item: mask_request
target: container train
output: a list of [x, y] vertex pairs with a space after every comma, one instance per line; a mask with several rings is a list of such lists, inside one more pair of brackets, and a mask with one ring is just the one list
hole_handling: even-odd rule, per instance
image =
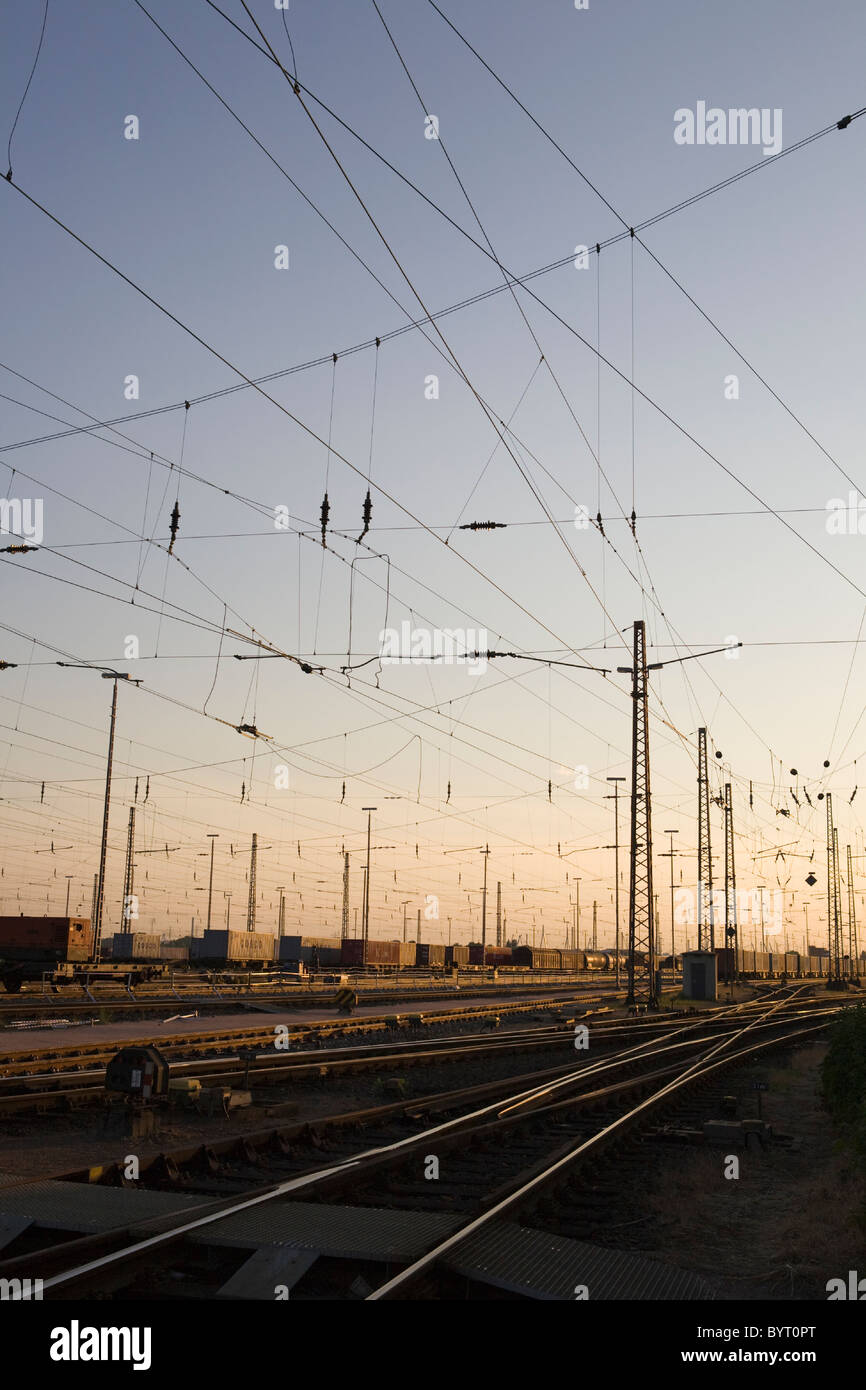
[[[314, 972], [328, 969], [393, 971], [406, 968], [430, 971], [489, 968], [571, 973], [595, 972], [613, 974], [618, 954], [611, 950], [572, 950], [548, 947], [423, 943], [301, 935], [277, 937], [267, 932], [211, 930], [192, 940], [190, 948], [161, 941], [157, 934], [140, 932], [116, 933], [110, 943], [110, 960], [94, 961], [92, 925], [88, 918], [0, 916], [0, 981], [8, 992], [17, 992], [24, 981], [46, 978], [60, 985], [78, 978], [117, 975], [151, 978], [188, 966], [194, 969], [290, 969], [303, 966]], [[819, 978], [828, 974], [827, 955], [738, 950], [735, 963], [731, 949], [717, 948], [718, 978]], [[667, 955], [656, 960], [661, 970], [680, 970], [681, 957]], [[847, 956], [842, 963], [843, 976], [853, 973]], [[621, 970], [627, 966], [627, 952], [618, 952]]]
[[[799, 978], [814, 978], [827, 977], [829, 972], [829, 955], [802, 954], [798, 952], [762, 952], [754, 950], [738, 949], [736, 955], [731, 948], [716, 948], [718, 976], [720, 980], [730, 979], [735, 976], [742, 978], [765, 978], [785, 976]], [[851, 958], [846, 954], [841, 961], [841, 975], [850, 978], [853, 974]]]

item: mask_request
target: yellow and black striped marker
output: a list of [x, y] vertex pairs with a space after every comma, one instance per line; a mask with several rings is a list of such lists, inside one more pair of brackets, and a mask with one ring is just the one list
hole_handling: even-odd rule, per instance
[[353, 989], [349, 987], [342, 987], [337, 992], [335, 999], [337, 1010], [344, 1013], [351, 1013], [353, 1008], [357, 1005], [357, 995]]

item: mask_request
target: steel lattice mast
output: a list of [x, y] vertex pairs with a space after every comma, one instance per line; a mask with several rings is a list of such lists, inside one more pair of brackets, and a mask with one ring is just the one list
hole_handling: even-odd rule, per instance
[[840, 902], [838, 870], [838, 841], [833, 821], [832, 794], [827, 792], [827, 872], [828, 932], [828, 982], [841, 979], [841, 926], [839, 914]]
[[858, 949], [858, 921], [853, 903], [853, 870], [851, 866], [851, 845], [848, 845], [848, 954], [851, 959], [851, 973], [854, 978], [858, 977], [860, 972], [860, 961]]
[[699, 728], [698, 733], [698, 881], [697, 904], [698, 950], [714, 950], [714, 922], [711, 847], [710, 839], [709, 784], [707, 752], [707, 728]]
[[835, 978], [840, 981], [844, 974], [843, 963], [844, 945], [841, 898], [841, 874], [838, 839], [838, 828], [834, 826], [833, 834], [834, 852], [834, 918], [836, 945]]
[[257, 840], [257, 834], [253, 833], [252, 838], [249, 883], [248, 909], [247, 916], [247, 931], [252, 933], [255, 927], [256, 913], [256, 902], [255, 898], [256, 886]]
[[[342, 914], [342, 938], [348, 938], [349, 934], [349, 893], [350, 885], [349, 852], [344, 850]], [[404, 923], [405, 921], [405, 908], [404, 910]]]
[[617, 669], [632, 674], [633, 722], [632, 743], [631, 857], [629, 905], [628, 1005], [646, 1004], [654, 1008], [658, 1003], [655, 984], [654, 904], [653, 900], [648, 698], [645, 625], [641, 619], [634, 623], [633, 667]]
[[736, 882], [731, 783], [726, 783], [724, 787], [725, 870], [725, 944], [730, 954], [725, 959], [730, 963], [727, 972], [727, 979], [735, 980], [739, 973], [738, 932], [736, 898]]
[[134, 843], [135, 807], [130, 805], [129, 812], [128, 835], [125, 870], [122, 915], [121, 933], [130, 933], [130, 899], [133, 893], [134, 875]]

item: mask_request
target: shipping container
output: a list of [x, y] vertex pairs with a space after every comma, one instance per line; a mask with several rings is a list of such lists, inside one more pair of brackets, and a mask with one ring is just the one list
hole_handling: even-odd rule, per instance
[[469, 964], [469, 947], [465, 945], [456, 944], [446, 946], [446, 964], [450, 966], [464, 966]]
[[768, 953], [764, 952], [755, 952], [755, 973], [759, 976], [765, 976], [769, 973], [770, 965], [770, 958]]
[[189, 958], [189, 946], [184, 946], [176, 945], [169, 943], [161, 943], [160, 948], [160, 958], [170, 962], [188, 962]]
[[400, 954], [402, 943], [395, 941], [386, 941], [371, 939], [365, 943], [362, 938], [344, 938], [342, 942], [341, 955], [341, 964], [352, 966], [375, 966], [398, 967], [400, 963]]
[[399, 942], [399, 962], [401, 967], [414, 967], [416, 964], [417, 952], [416, 942]]
[[215, 965], [260, 965], [273, 962], [275, 956], [276, 940], [273, 935], [266, 933], [215, 929], [205, 931], [201, 938], [194, 937], [191, 946], [191, 958], [200, 962]]
[[114, 933], [113, 940], [112, 959], [116, 961], [137, 961], [160, 960], [160, 943], [161, 939], [159, 935], [139, 932], [129, 932], [127, 933]]
[[429, 943], [418, 943], [416, 955], [416, 966], [427, 968], [444, 968], [445, 962], [445, 946], [441, 944]]
[[786, 974], [798, 976], [800, 972], [800, 957], [798, 952], [786, 952], [784, 956], [784, 969]]
[[278, 942], [278, 960], [282, 963], [303, 963], [314, 968], [341, 964], [342, 954], [342, 946], [339, 938], [296, 936], [283, 936]]
[[0, 921], [0, 960], [43, 961], [47, 964], [64, 961], [83, 962], [90, 960], [92, 949], [91, 919], [72, 917], [1, 916]]

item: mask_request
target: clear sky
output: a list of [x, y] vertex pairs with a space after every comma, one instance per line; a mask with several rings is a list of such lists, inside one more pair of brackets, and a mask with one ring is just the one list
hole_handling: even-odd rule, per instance
[[[841, 847], [851, 843], [858, 894], [865, 883], [857, 761], [865, 752], [866, 535], [829, 533], [827, 505], [865, 487], [862, 392], [864, 120], [772, 160], [756, 145], [675, 141], [678, 110], [758, 108], [772, 115], [783, 151], [864, 106], [864, 9], [854, 1], [742, 0], [717, 4], [479, 0], [440, 7], [593, 185], [588, 186], [426, 0], [293, 1], [285, 16], [264, 0], [249, 9], [303, 94], [238, 29], [262, 42], [239, 0], [221, 6], [153, 0], [145, 6], [219, 98], [133, 0], [49, 4], [41, 54], [12, 138], [12, 184], [1, 181], [0, 496], [43, 504], [39, 552], [1, 556], [0, 697], [1, 911], [62, 911], [70, 875], [72, 908], [88, 912], [100, 836], [110, 684], [57, 660], [110, 665], [144, 682], [120, 691], [105, 923], [119, 925], [127, 818], [139, 778], [136, 875], [141, 927], [176, 935], [203, 921], [209, 832], [216, 833], [217, 914], [245, 919], [250, 835], [260, 838], [258, 925], [274, 928], [279, 887], [287, 893], [287, 930], [339, 932], [343, 848], [351, 851], [351, 908], [360, 908], [367, 806], [376, 806], [370, 930], [385, 937], [427, 905], [424, 939], [479, 937], [483, 846], [513, 934], [561, 945], [579, 877], [582, 934], [597, 900], [600, 945], [613, 940], [614, 826], [607, 776], [630, 774], [629, 625], [643, 617], [657, 662], [742, 641], [743, 649], [671, 666], [651, 678], [652, 767], [657, 855], [677, 829], [676, 884], [696, 881], [696, 729], [711, 731], [714, 793], [732, 781], [740, 885], [785, 889], [786, 917], [799, 945], [807, 907], [815, 941], [826, 932], [823, 790], [833, 791]], [[462, 664], [379, 665], [380, 632], [405, 622], [414, 630], [468, 629], [468, 645], [545, 658], [491, 660], [479, 675]], [[0, 19], [0, 133], [7, 141], [37, 51], [44, 5], [18, 1]], [[574, 265], [575, 246], [599, 244], [759, 162], [759, 171]], [[71, 230], [197, 336], [198, 341], [69, 235]], [[670, 861], [655, 859], [665, 944]], [[304, 661], [246, 661], [258, 641]], [[516, 277], [564, 262], [510, 293], [494, 260]], [[358, 544], [368, 475], [373, 503], [369, 534]], [[325, 550], [318, 519], [326, 485], [331, 509]], [[397, 329], [453, 305], [434, 327]], [[492, 532], [454, 529], [471, 520], [508, 523]], [[171, 557], [168, 524], [176, 500], [181, 518]], [[605, 529], [573, 525], [581, 504]], [[720, 811], [713, 809], [714, 854], [722, 852]]]

